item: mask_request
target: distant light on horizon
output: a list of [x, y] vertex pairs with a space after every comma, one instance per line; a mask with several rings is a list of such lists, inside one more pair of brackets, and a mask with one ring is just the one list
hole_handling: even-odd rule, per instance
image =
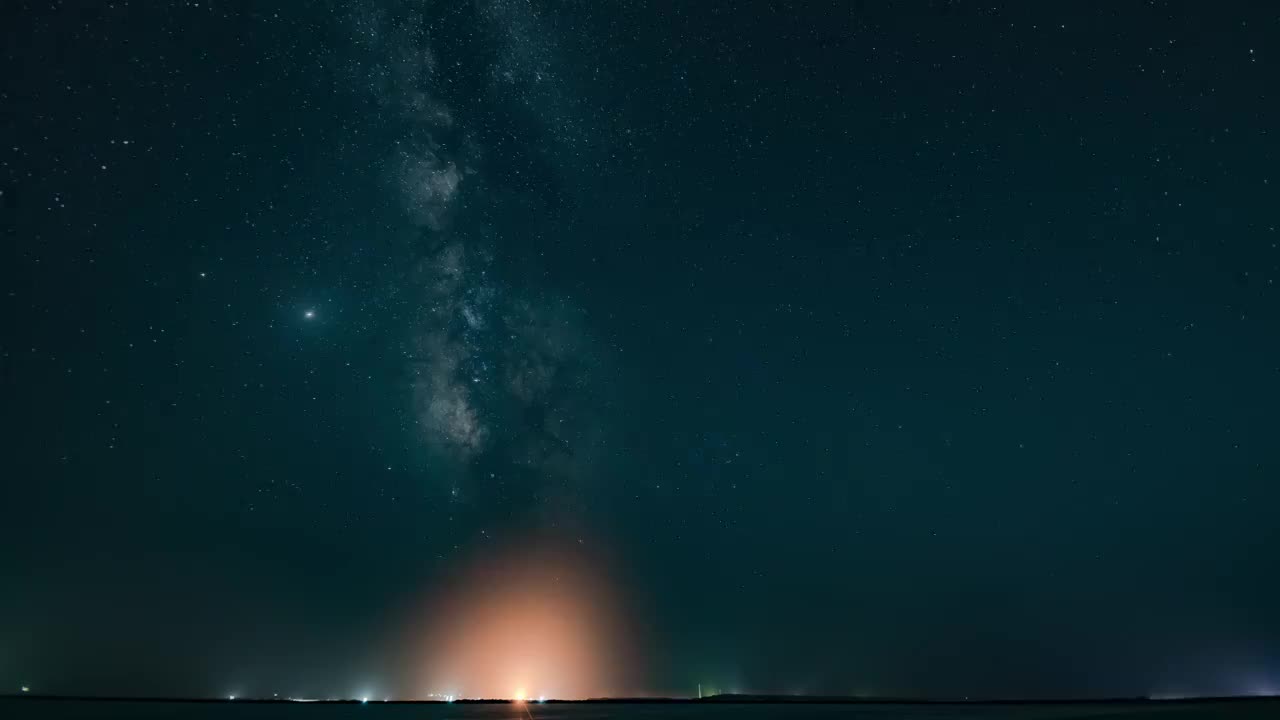
[[1280, 695], [1280, 688], [1269, 686], [1254, 687], [1246, 694], [1256, 697], [1272, 697]]
[[[498, 698], [533, 703], [540, 698], [579, 699], [616, 694], [634, 661], [623, 606], [618, 600], [609, 577], [598, 562], [575, 547], [551, 544], [544, 547], [499, 547], [466, 563], [448, 589], [415, 608], [404, 635], [411, 639], [416, 675], [426, 681], [427, 689], [448, 688], [459, 698]], [[519, 593], [493, 593], [495, 585], [520, 588]]]

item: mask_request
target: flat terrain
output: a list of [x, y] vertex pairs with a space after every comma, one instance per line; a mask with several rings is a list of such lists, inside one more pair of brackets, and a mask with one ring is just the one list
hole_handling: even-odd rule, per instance
[[151, 720], [190, 718], [197, 720], [335, 720], [381, 718], [422, 718], [426, 720], [488, 720], [530, 718], [537, 720], [681, 720], [703, 718], [755, 720], [849, 718], [923, 720], [1067, 720], [1080, 717], [1101, 720], [1151, 719], [1156, 720], [1272, 720], [1280, 718], [1280, 699], [1199, 702], [1000, 705], [964, 704], [822, 704], [722, 703], [654, 704], [590, 703], [513, 705], [507, 704], [416, 704], [412, 703], [326, 704], [222, 702], [155, 702], [56, 700], [0, 697], [0, 717], [10, 720], [36, 719]]

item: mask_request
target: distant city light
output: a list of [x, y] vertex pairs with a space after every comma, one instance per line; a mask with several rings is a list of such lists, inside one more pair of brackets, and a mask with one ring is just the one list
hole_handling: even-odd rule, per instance
[[368, 701], [368, 697], [362, 697], [361, 700], [362, 703], [367, 703]]
[[538, 699], [539, 704], [540, 703], [545, 703], [546, 700], [545, 695], [540, 695]]
[[22, 686], [20, 690], [24, 693], [28, 693], [31, 689], [27, 686]]
[[228, 699], [234, 701], [236, 698], [236, 696], [234, 695], [230, 695], [229, 694]]
[[514, 699], [518, 702], [523, 702], [526, 698], [526, 691], [522, 688], [517, 689], [514, 695]]

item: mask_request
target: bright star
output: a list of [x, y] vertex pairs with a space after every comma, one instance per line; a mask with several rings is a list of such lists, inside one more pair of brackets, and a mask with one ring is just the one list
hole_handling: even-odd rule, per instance
[[316, 312], [312, 309], [307, 309], [303, 314], [305, 319], [314, 319]]

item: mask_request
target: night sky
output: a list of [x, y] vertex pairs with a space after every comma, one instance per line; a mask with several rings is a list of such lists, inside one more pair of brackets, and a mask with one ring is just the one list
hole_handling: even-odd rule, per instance
[[420, 2], [32, 2], [4, 2], [0, 140], [0, 691], [219, 696], [491, 695], [528, 681], [532, 695], [688, 694], [705, 691], [1034, 696], [1243, 693], [1280, 690], [1280, 303], [1278, 11], [1266, 3], [638, 2], [487, 0]]

